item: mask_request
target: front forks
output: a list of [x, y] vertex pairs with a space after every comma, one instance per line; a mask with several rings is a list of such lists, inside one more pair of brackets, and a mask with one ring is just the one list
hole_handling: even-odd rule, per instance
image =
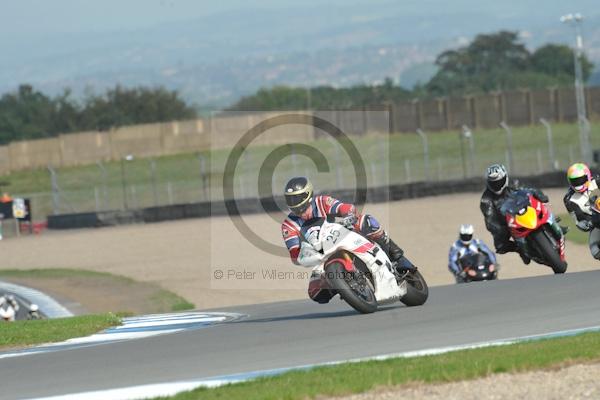
[[558, 241], [560, 241], [564, 234], [563, 235], [562, 229], [559, 224], [554, 219], [551, 223], [550, 220], [548, 224], [551, 227], [550, 231], [555, 239]]

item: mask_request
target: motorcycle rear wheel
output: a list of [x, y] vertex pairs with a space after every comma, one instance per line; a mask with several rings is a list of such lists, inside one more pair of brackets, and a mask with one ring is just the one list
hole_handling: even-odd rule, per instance
[[415, 306], [419, 306], [424, 304], [428, 298], [428, 287], [426, 282], [424, 278], [417, 269], [406, 273], [404, 280], [407, 284], [407, 293], [402, 297], [400, 301], [409, 307]]
[[364, 314], [376, 312], [378, 306], [374, 292], [374, 288], [368, 277], [362, 272], [358, 270], [355, 272], [347, 272], [343, 265], [337, 262], [334, 262], [326, 267], [326, 276], [328, 281], [332, 287], [340, 294], [341, 298], [357, 311]]
[[542, 256], [547, 262], [554, 272], [556, 274], [561, 274], [567, 271], [567, 263], [561, 259], [560, 255], [552, 243], [543, 230], [539, 230], [530, 234], [538, 249]]

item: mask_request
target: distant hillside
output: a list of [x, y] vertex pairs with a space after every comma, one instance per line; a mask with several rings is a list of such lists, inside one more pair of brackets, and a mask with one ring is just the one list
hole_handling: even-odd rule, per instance
[[79, 34], [41, 34], [24, 29], [22, 35], [0, 35], [3, 56], [0, 60], [0, 93], [14, 88], [20, 83], [28, 82], [48, 93], [58, 93], [66, 86], [71, 86], [76, 94], [82, 94], [88, 86], [100, 92], [118, 82], [127, 85], [160, 85], [180, 91], [187, 99], [202, 105], [224, 106], [260, 88], [283, 84], [295, 86], [314, 86], [319, 85], [346, 86], [359, 83], [379, 83], [387, 76], [408, 87], [419, 81], [424, 82], [434, 73], [431, 62], [438, 51], [466, 42], [478, 33], [502, 29], [521, 30], [528, 46], [533, 47], [545, 42], [572, 43], [573, 32], [558, 21], [560, 15], [569, 11], [582, 11], [585, 15], [585, 49], [595, 65], [600, 65], [600, 14], [596, 0], [577, 0], [564, 7], [564, 1], [547, 0], [541, 8], [538, 0], [487, 2], [485, 8], [476, 0], [454, 0], [451, 4], [435, 0], [408, 1], [356, 0], [326, 2], [308, 1], [300, 5], [290, 0], [266, 3], [262, 8], [237, 8], [179, 22], [172, 22], [134, 30], [86, 31]]

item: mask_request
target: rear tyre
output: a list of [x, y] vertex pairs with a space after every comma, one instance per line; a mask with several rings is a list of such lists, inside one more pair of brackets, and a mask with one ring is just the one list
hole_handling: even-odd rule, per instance
[[426, 282], [424, 278], [418, 270], [416, 270], [407, 272], [403, 279], [407, 284], [407, 293], [402, 297], [400, 301], [406, 305], [410, 307], [415, 306], [419, 306], [425, 303], [428, 298], [428, 287]]
[[561, 259], [560, 255], [551, 241], [546, 235], [543, 230], [539, 230], [534, 232], [530, 235], [537, 246], [538, 250], [543, 258], [543, 259], [547, 261], [550, 267], [551, 267], [555, 274], [561, 274], [567, 271], [567, 263]]
[[364, 314], [376, 312], [378, 306], [374, 292], [374, 288], [368, 277], [362, 272], [358, 270], [354, 272], [347, 272], [343, 265], [337, 262], [334, 262], [326, 267], [326, 277], [332, 288], [339, 292], [341, 298], [357, 311]]

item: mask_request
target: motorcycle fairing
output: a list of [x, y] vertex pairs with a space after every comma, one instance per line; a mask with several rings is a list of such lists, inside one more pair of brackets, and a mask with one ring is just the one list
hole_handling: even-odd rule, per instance
[[[543, 225], [548, 223], [552, 225], [554, 222], [554, 216], [545, 204], [538, 200], [532, 194], [527, 194], [527, 198], [523, 196], [516, 199], [512, 199], [507, 202], [506, 206], [503, 205], [503, 210], [506, 214], [507, 224], [511, 231], [512, 236], [516, 239], [526, 238], [531, 232], [536, 230]], [[522, 204], [526, 199], [528, 200], [528, 204]]]
[[529, 229], [534, 229], [537, 225], [537, 214], [536, 210], [532, 207], [528, 205], [526, 212], [520, 215], [515, 216], [515, 222], [520, 225]]
[[322, 244], [324, 253], [326, 260], [328, 255], [340, 250], [345, 250], [353, 254], [361, 260], [367, 267], [371, 273], [374, 279], [375, 295], [377, 302], [381, 304], [396, 301], [406, 294], [407, 290], [406, 283], [398, 284], [395, 276], [391, 271], [391, 263], [384, 251], [373, 251], [377, 246], [361, 235], [346, 228], [340, 224], [324, 222], [319, 233], [319, 238]]

